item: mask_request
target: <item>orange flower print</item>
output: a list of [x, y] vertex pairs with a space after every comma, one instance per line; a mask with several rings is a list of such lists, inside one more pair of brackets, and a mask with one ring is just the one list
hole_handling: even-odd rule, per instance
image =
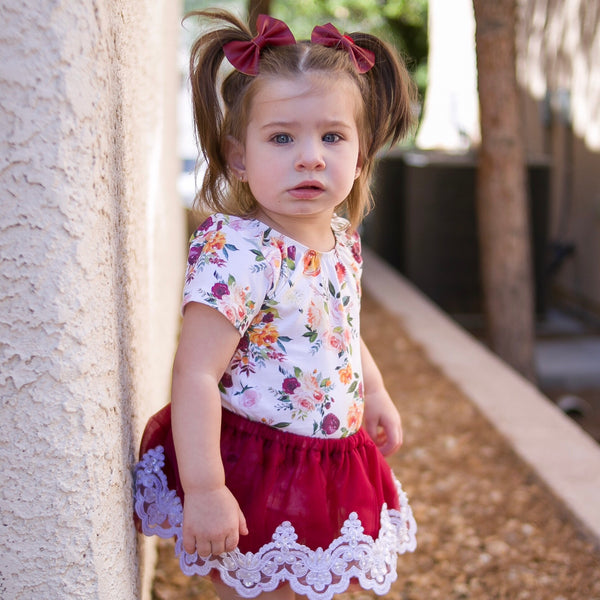
[[347, 427], [350, 432], [356, 432], [360, 427], [362, 423], [364, 408], [363, 402], [356, 402], [349, 407], [348, 414], [348, 423]]
[[312, 250], [308, 250], [304, 256], [303, 261], [303, 273], [308, 276], [318, 276], [321, 270], [320, 259], [320, 255], [316, 251]]
[[224, 234], [220, 231], [214, 231], [216, 232], [211, 232], [206, 235], [206, 240], [204, 248], [204, 252], [213, 252], [219, 250], [223, 248], [226, 242], [226, 238]]
[[344, 279], [346, 273], [346, 269], [344, 265], [340, 262], [337, 262], [335, 266], [336, 273], [338, 281], [341, 283]]
[[277, 328], [275, 327], [273, 323], [264, 323], [262, 327], [253, 328], [249, 333], [250, 342], [258, 346], [273, 346], [277, 341], [279, 336]]
[[351, 382], [353, 374], [351, 364], [348, 363], [347, 365], [338, 371], [338, 375], [341, 383], [345, 385], [349, 384]]

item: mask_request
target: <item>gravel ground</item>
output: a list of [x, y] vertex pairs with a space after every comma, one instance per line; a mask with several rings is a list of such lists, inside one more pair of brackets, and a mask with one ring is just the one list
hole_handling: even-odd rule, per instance
[[[407, 337], [400, 324], [371, 299], [365, 297], [363, 308], [363, 335], [382, 371], [387, 385], [403, 416], [405, 442], [403, 448], [389, 460], [410, 498], [418, 525], [418, 547], [416, 553], [399, 558], [398, 579], [386, 598], [397, 600], [525, 599], [540, 600], [600, 600], [600, 549], [584, 536], [572, 518], [456, 386], [431, 363], [420, 348]], [[170, 541], [160, 541], [159, 561], [153, 589], [153, 600], [216, 599], [211, 584], [197, 577], [188, 578], [181, 573]], [[360, 592], [339, 596], [344, 600], [362, 600], [376, 596]]]

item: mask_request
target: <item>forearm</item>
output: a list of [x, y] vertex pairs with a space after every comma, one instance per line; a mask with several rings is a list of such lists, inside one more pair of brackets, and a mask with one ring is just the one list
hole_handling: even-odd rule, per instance
[[225, 485], [225, 477], [220, 452], [221, 408], [219, 391], [214, 377], [204, 374], [179, 372], [175, 363], [173, 375], [172, 394], [172, 427], [179, 472], [183, 488], [186, 493], [195, 490], [210, 491]]
[[368, 348], [361, 337], [361, 359], [363, 378], [363, 386], [365, 391], [365, 395], [372, 394], [385, 389], [385, 385], [381, 373], [374, 360]]
[[225, 475], [220, 453], [221, 413], [221, 402], [218, 384], [239, 342], [239, 334], [226, 318], [210, 307], [192, 302], [185, 309], [180, 339], [173, 367], [172, 388], [172, 426], [179, 473], [185, 496], [183, 520], [183, 548], [190, 553], [197, 551], [201, 556], [233, 550], [238, 542], [239, 535], [247, 533], [245, 522], [237, 501], [225, 484]]
[[186, 493], [196, 489], [205, 492], [225, 486], [224, 472], [220, 454], [221, 402], [218, 384], [239, 341], [239, 334], [226, 319], [212, 308], [191, 302], [185, 310], [181, 335], [173, 366], [171, 398], [172, 404], [172, 428], [181, 482]]

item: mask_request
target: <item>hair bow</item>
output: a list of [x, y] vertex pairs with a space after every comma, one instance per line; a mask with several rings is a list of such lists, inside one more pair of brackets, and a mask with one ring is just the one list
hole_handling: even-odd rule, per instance
[[320, 26], [316, 26], [313, 30], [311, 36], [311, 42], [321, 44], [330, 47], [345, 48], [348, 52], [350, 57], [359, 73], [364, 73], [370, 70], [375, 64], [375, 54], [370, 50], [358, 46], [350, 36], [341, 34], [335, 26], [330, 23]]
[[226, 43], [223, 47], [224, 54], [232, 65], [239, 71], [248, 75], [258, 75], [258, 65], [262, 49], [267, 46], [273, 46], [294, 45], [296, 41], [292, 33], [286, 24], [282, 21], [266, 15], [262, 14], [257, 17], [257, 35], [249, 41], [233, 41]]

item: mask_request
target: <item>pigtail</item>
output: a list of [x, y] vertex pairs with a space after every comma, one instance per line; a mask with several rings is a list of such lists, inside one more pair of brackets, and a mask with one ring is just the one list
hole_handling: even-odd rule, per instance
[[[227, 133], [221, 98], [219, 93], [220, 79], [220, 69], [224, 56], [223, 46], [230, 41], [247, 41], [253, 38], [247, 26], [233, 15], [223, 10], [212, 10], [194, 11], [187, 14], [185, 18], [194, 17], [224, 22], [229, 25], [210, 30], [199, 37], [192, 46], [190, 53], [190, 74], [195, 132], [206, 165], [206, 169], [202, 185], [195, 200], [195, 207], [201, 213], [224, 210], [227, 205], [228, 196], [226, 191], [231, 185], [225, 146]], [[227, 77], [241, 80], [234, 87], [241, 89], [248, 84], [249, 77], [235, 71]]]
[[353, 33], [349, 35], [357, 46], [373, 52], [375, 60], [373, 66], [367, 71], [361, 74], [357, 73], [354, 66], [350, 64], [364, 99], [366, 134], [363, 138], [361, 146], [362, 162], [361, 172], [344, 204], [345, 211], [353, 227], [356, 228], [373, 206], [373, 198], [370, 184], [374, 169], [377, 152], [387, 145], [392, 145], [405, 137], [413, 126], [415, 119], [413, 107], [417, 98], [416, 87], [401, 59], [390, 45], [376, 37], [365, 33]]
[[406, 67], [394, 48], [384, 41], [372, 35], [364, 33], [353, 33], [349, 35], [358, 46], [372, 51], [375, 56], [375, 65], [363, 75], [369, 82], [370, 96], [367, 106], [367, 117], [370, 122], [372, 134], [372, 144], [366, 155], [374, 156], [377, 151], [387, 144], [392, 145], [402, 139], [409, 133], [415, 122], [414, 107], [417, 98], [416, 87], [409, 74]]

